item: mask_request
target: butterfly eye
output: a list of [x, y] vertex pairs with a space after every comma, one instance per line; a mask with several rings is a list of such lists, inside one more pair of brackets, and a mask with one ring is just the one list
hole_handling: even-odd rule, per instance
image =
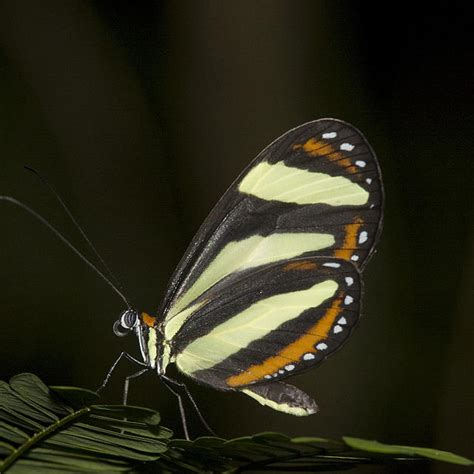
[[122, 327], [128, 330], [132, 329], [136, 324], [138, 320], [138, 313], [135, 311], [130, 309], [123, 312], [119, 320]]

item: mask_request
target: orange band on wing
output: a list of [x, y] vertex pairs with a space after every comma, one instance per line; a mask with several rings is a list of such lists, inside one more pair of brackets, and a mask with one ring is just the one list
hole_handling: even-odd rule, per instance
[[299, 149], [303, 149], [307, 153], [312, 156], [326, 157], [331, 161], [337, 162], [339, 166], [346, 168], [349, 173], [354, 174], [359, 172], [356, 166], [352, 165], [351, 160], [347, 158], [344, 158], [343, 154], [335, 150], [331, 144], [311, 138], [303, 144], [295, 144], [292, 148], [296, 150]]
[[317, 264], [313, 262], [309, 261], [299, 261], [295, 262], [291, 262], [287, 264], [283, 267], [283, 271], [296, 270], [302, 270], [300, 271], [308, 270], [312, 270], [316, 268]]
[[348, 260], [350, 259], [354, 251], [357, 247], [357, 236], [361, 227], [363, 224], [363, 219], [357, 216], [352, 224], [347, 224], [344, 228], [345, 236], [342, 248], [335, 250], [333, 256], [337, 258]]
[[311, 352], [316, 353], [315, 345], [320, 341], [326, 338], [335, 320], [342, 310], [341, 305], [341, 299], [337, 298], [322, 318], [314, 325], [310, 328], [308, 332], [295, 341], [284, 348], [276, 355], [269, 358], [260, 364], [256, 364], [249, 367], [245, 372], [229, 377], [226, 381], [229, 386], [234, 387], [248, 384], [263, 379], [265, 375], [273, 374], [292, 361], [296, 362], [300, 360], [304, 354]]

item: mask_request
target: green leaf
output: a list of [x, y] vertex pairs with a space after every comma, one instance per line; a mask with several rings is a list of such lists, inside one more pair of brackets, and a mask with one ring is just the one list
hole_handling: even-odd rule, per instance
[[57, 395], [64, 402], [70, 407], [79, 408], [97, 403], [99, 399], [98, 395], [94, 392], [89, 390], [72, 387], [56, 386], [49, 387], [53, 393], [53, 395]]
[[351, 437], [343, 437], [344, 442], [349, 446], [358, 450], [378, 453], [414, 456], [419, 456], [439, 461], [442, 461], [462, 465], [473, 465], [474, 462], [464, 457], [445, 451], [437, 450], [432, 448], [416, 447], [383, 444], [377, 441], [373, 441]]
[[[429, 462], [425, 451], [423, 459], [418, 456], [427, 448], [413, 448], [412, 452], [402, 452], [398, 450], [383, 452], [366, 449], [371, 442], [356, 440], [363, 443], [359, 446], [351, 445], [348, 441], [356, 439], [344, 437], [344, 441], [315, 437], [305, 437], [291, 438], [279, 433], [261, 433], [256, 435], [227, 440], [214, 437], [203, 437], [193, 441], [171, 440], [168, 446], [168, 451], [154, 464], [169, 472], [227, 472], [280, 471], [301, 471], [316, 472], [339, 471], [353, 469], [361, 465], [403, 465], [407, 463]], [[442, 458], [450, 463], [464, 458], [455, 455]], [[441, 460], [441, 457], [427, 456], [431, 459]]]
[[281, 433], [266, 432], [228, 440], [211, 436], [200, 437], [192, 441], [173, 439], [171, 430], [161, 426], [159, 413], [148, 408], [117, 405], [97, 405], [98, 395], [88, 390], [71, 387], [48, 387], [33, 374], [22, 374], [11, 378], [10, 383], [0, 382], [0, 472], [9, 474], [106, 473], [130, 472], [135, 473], [229, 473], [262, 471], [319, 472], [350, 470], [361, 465], [393, 465], [402, 470], [401, 465], [440, 460], [454, 464], [471, 465], [472, 461], [457, 455], [433, 449], [391, 445], [349, 437], [338, 440], [307, 436], [291, 438]]
[[14, 473], [91, 472], [130, 472], [145, 462], [156, 461], [167, 448], [167, 441], [173, 434], [167, 429], [159, 426], [160, 416], [156, 411], [141, 407], [109, 406], [94, 405], [99, 398], [95, 393], [87, 390], [70, 387], [56, 387], [50, 389], [32, 374], [22, 374], [11, 378], [10, 383], [0, 382], [0, 472]]

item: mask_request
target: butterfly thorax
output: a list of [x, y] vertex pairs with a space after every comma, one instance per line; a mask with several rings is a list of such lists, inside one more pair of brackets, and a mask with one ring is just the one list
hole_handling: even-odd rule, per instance
[[142, 312], [139, 317], [140, 323], [137, 335], [139, 340], [140, 348], [144, 362], [152, 369], [156, 369], [158, 374], [161, 375], [165, 374], [166, 368], [170, 360], [171, 348], [169, 342], [165, 340], [161, 326], [156, 324], [156, 318], [149, 315], [149, 314]]
[[140, 350], [144, 362], [150, 369], [155, 369], [157, 365], [157, 351], [162, 339], [161, 333], [156, 326], [156, 318], [151, 316], [145, 312], [139, 314], [139, 323], [135, 330], [139, 342]]

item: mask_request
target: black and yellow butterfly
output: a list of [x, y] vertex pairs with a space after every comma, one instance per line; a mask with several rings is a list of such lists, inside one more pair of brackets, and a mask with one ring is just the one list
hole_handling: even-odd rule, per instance
[[276, 410], [299, 416], [315, 413], [318, 405], [307, 394], [281, 380], [313, 367], [340, 348], [354, 329], [359, 317], [362, 281], [361, 273], [372, 253], [381, 231], [383, 194], [380, 170], [373, 150], [361, 133], [351, 125], [335, 119], [321, 119], [302, 125], [287, 132], [264, 149], [229, 188], [206, 219], [187, 249], [173, 276], [160, 308], [154, 317], [128, 308], [114, 325], [117, 335], [133, 332], [138, 336], [144, 368], [141, 372], [153, 368], [165, 381], [168, 364], [174, 363], [182, 373], [198, 382], [220, 390], [239, 391]]
[[114, 324], [114, 333], [121, 336], [134, 332], [138, 338], [142, 361], [123, 352], [112, 366], [99, 390], [105, 386], [119, 361], [125, 356], [144, 368], [125, 379], [124, 399], [126, 404], [129, 381], [152, 368], [169, 388], [178, 397], [186, 437], [188, 437], [181, 397], [169, 384], [182, 386], [200, 415], [186, 387], [166, 375], [167, 366], [174, 362], [182, 373], [198, 382], [220, 390], [239, 391], [276, 410], [298, 416], [316, 413], [317, 406], [313, 399], [297, 388], [281, 381], [285, 378], [313, 367], [341, 347], [356, 325], [359, 315], [362, 283], [361, 273], [372, 253], [381, 231], [383, 200], [381, 173], [373, 150], [359, 131], [347, 123], [332, 119], [321, 119], [290, 130], [264, 149], [226, 192], [204, 222], [178, 265], [156, 316], [137, 312], [120, 290], [107, 266], [55, 190], [34, 170], [30, 168], [53, 192], [111, 277], [107, 277], [46, 220], [35, 211], [11, 196], [0, 196], [0, 200], [7, 201], [23, 208], [49, 228], [115, 290], [129, 307]]

